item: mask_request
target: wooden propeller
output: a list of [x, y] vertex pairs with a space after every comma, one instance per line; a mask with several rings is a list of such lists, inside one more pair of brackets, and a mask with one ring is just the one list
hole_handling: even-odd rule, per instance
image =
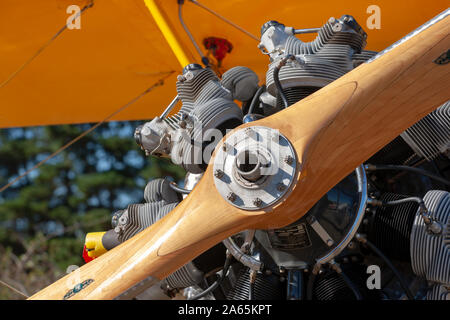
[[363, 162], [406, 129], [449, 99], [450, 85], [450, 65], [435, 62], [441, 55], [447, 54], [450, 47], [450, 19], [448, 10], [425, 28], [420, 29], [371, 62], [362, 65], [307, 98], [276, 114], [258, 121], [243, 125], [238, 128], [257, 125], [278, 129], [293, 145], [298, 158], [296, 180], [284, 198], [269, 209], [257, 211], [245, 211], [231, 205], [217, 192], [213, 179], [213, 172], [211, 164], [201, 180], [187, 198], [183, 201], [168, 215], [134, 237], [32, 296], [31, 299], [113, 299], [130, 290], [139, 290], [139, 284], [161, 280], [197, 256], [225, 238], [245, 229], [259, 229], [281, 227], [298, 220], [330, 189]]

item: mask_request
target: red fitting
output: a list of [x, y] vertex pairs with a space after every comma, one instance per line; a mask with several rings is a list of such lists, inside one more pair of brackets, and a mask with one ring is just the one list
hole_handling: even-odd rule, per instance
[[227, 40], [222, 38], [211, 37], [203, 39], [203, 43], [204, 45], [207, 50], [211, 50], [215, 58], [219, 63], [225, 58], [226, 54], [231, 52], [233, 48], [232, 44]]
[[82, 256], [85, 262], [87, 263], [93, 260], [95, 258], [89, 257], [88, 252], [85, 244], [84, 246]]

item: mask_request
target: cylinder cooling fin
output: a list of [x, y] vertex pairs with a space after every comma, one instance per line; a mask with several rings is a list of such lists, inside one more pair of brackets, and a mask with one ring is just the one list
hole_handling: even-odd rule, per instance
[[447, 102], [426, 116], [425, 117], [402, 133], [401, 136], [410, 147], [421, 157], [431, 161], [440, 154], [444, 154], [448, 157], [450, 157], [450, 101]]
[[224, 87], [228, 89], [231, 93], [233, 98], [243, 102], [248, 101], [253, 97], [255, 93], [258, 88], [259, 79], [255, 72], [250, 69], [246, 67], [241, 66], [237, 66], [226, 71], [222, 76], [221, 82]]
[[[357, 300], [354, 293], [339, 274], [333, 271], [327, 271], [320, 275], [319, 275], [315, 281], [313, 289], [313, 299], [316, 300], [330, 301], [343, 300]], [[342, 265], [343, 272], [345, 272], [346, 276], [354, 280], [354, 285], [357, 287], [364, 299], [377, 300], [382, 299], [383, 293], [379, 290], [369, 290], [365, 282], [367, 266], [359, 263], [356, 263], [351, 265]]]
[[[131, 204], [124, 210], [122, 210], [113, 216], [113, 229], [107, 232], [109, 238], [103, 240], [108, 242], [106, 244], [109, 249], [129, 239], [140, 232], [149, 227], [172, 211], [178, 204], [181, 200], [181, 196], [174, 191], [169, 185], [170, 181], [166, 179], [155, 179], [147, 183], [144, 192], [144, 198], [146, 202], [141, 204]], [[202, 282], [204, 277], [204, 272], [196, 267], [195, 261], [191, 261], [167, 277], [161, 284], [168, 290], [188, 287]], [[204, 263], [201, 256], [197, 258], [201, 265], [205, 265], [209, 268], [217, 268], [217, 263], [210, 264]], [[217, 247], [216, 251], [219, 251], [223, 254], [223, 249]], [[210, 258], [215, 251], [209, 251]]]
[[332, 189], [309, 210], [306, 215], [296, 222], [286, 227], [273, 230], [257, 230], [256, 238], [264, 247], [278, 265], [287, 268], [309, 268], [317, 263], [324, 264], [331, 260], [344, 250], [358, 228], [364, 215], [367, 197], [367, 185], [364, 169], [360, 166], [355, 172], [344, 179]]
[[279, 77], [281, 87], [291, 95], [295, 94], [286, 90], [290, 88], [298, 88], [307, 89], [303, 94], [297, 93], [297, 101], [306, 96], [306, 92], [311, 93], [335, 80], [374, 55], [374, 52], [363, 51], [367, 35], [352, 17], [345, 15], [339, 19], [331, 18], [321, 27], [315, 40], [307, 43], [301, 41], [292, 33], [292, 28], [287, 28], [282, 24], [275, 21], [271, 21], [263, 26], [260, 47], [265, 49], [272, 59], [266, 75], [266, 83], [268, 92], [275, 97], [279, 94], [275, 85], [274, 71], [281, 59], [287, 55], [294, 55], [302, 63], [288, 64], [280, 68]]
[[429, 212], [430, 216], [442, 226], [442, 232], [438, 234], [430, 232], [421, 216], [417, 214], [414, 221], [411, 234], [411, 258], [413, 271], [419, 276], [421, 276], [434, 283], [450, 286], [450, 193], [444, 191], [432, 190], [425, 195], [423, 200]]
[[[369, 221], [367, 231], [367, 238], [388, 256], [397, 260], [406, 261], [411, 261], [410, 250], [410, 241], [412, 229], [418, 207], [417, 202], [408, 202], [401, 205], [395, 206], [385, 206], [377, 207], [372, 217], [368, 217]], [[386, 202], [408, 198], [408, 196], [391, 193], [384, 193], [378, 199], [384, 202]]]
[[[306, 86], [304, 87], [291, 87], [283, 89], [283, 91], [287, 99], [289, 105], [291, 105], [315, 92], [320, 89], [320, 87]], [[280, 96], [277, 92], [276, 103], [277, 108], [281, 110], [283, 108], [283, 104]]]
[[374, 164], [388, 164], [401, 165], [408, 164], [409, 160], [414, 158], [415, 152], [411, 148], [405, 141], [401, 136], [397, 136], [397, 137], [385, 146], [368, 160], [367, 159], [367, 163]]
[[[397, 290], [404, 285], [394, 270], [398, 267], [417, 297], [432, 300], [450, 299], [450, 194], [439, 186], [431, 183], [428, 178], [413, 180], [414, 175], [372, 173], [368, 180], [363, 165], [336, 185], [299, 220], [286, 227], [270, 230], [250, 230], [234, 235], [180, 268], [160, 283], [166, 292], [172, 293], [184, 288], [194, 294], [207, 290], [205, 299], [227, 299], [231, 300], [304, 299], [306, 280], [312, 279], [307, 295], [314, 300], [394, 299], [414, 296]], [[239, 66], [229, 69], [219, 78], [211, 69], [192, 64], [185, 67], [176, 84], [177, 96], [174, 100], [182, 103], [179, 111], [168, 118], [166, 113], [136, 129], [136, 140], [147, 155], [166, 156], [186, 170], [184, 190], [192, 190], [205, 171], [207, 164], [202, 157], [206, 147], [215, 147], [218, 140], [210, 133], [212, 129], [223, 133], [245, 122], [253, 121], [277, 112], [307, 97], [373, 57], [377, 52], [364, 50], [368, 36], [352, 16], [344, 15], [340, 19], [330, 18], [317, 32], [317, 37], [312, 42], [304, 42], [296, 37], [295, 29], [272, 20], [262, 26], [259, 49], [270, 58], [266, 74], [265, 85], [259, 86], [259, 78], [250, 68]], [[226, 202], [244, 210], [261, 210], [277, 204], [291, 186], [297, 163], [295, 152], [290, 146], [290, 142], [269, 128], [254, 126], [233, 132], [226, 138], [235, 137], [235, 141], [226, 140], [223, 146], [217, 150], [213, 170], [215, 186]], [[435, 171], [441, 174], [437, 159], [450, 169], [450, 101], [440, 107], [409, 128], [368, 160], [372, 164], [395, 164], [422, 167], [435, 165]], [[107, 232], [114, 246], [128, 239], [170, 213], [186, 195], [177, 194], [165, 179], [156, 179], [147, 184], [144, 193], [145, 203], [130, 205], [113, 216], [113, 229]], [[383, 287], [379, 290], [369, 290], [366, 284], [368, 265], [382, 265]], [[275, 158], [273, 150], [262, 146], [263, 139], [276, 141], [285, 147], [282, 159]], [[281, 163], [281, 172], [269, 174], [263, 170], [276, 160]], [[403, 202], [391, 205], [396, 201], [411, 197], [424, 202]], [[215, 290], [206, 289], [216, 283]], [[235, 102], [242, 101], [242, 110]], [[425, 221], [432, 218], [432, 227]], [[227, 270], [220, 278], [221, 270]]]
[[[256, 278], [252, 288], [252, 295], [254, 300], [278, 300], [283, 298], [285, 294], [283, 284], [280, 282], [279, 278], [274, 275], [259, 274]], [[224, 285], [225, 296], [227, 300], [249, 300], [250, 291], [250, 268], [240, 266], [235, 268], [233, 278], [230, 280], [233, 282]]]
[[241, 108], [232, 100], [237, 99], [247, 100], [251, 98], [258, 87], [258, 78], [254, 72], [244, 67], [236, 67], [225, 72], [222, 82], [210, 68], [203, 68], [195, 63], [185, 67], [176, 84], [178, 99], [182, 104], [178, 113], [169, 117], [156, 118], [136, 129], [135, 136], [136, 140], [143, 150], [149, 155], [163, 156], [170, 157], [173, 163], [183, 166], [186, 171], [197, 174], [204, 172], [208, 159], [204, 159], [203, 155], [206, 148], [213, 150], [217, 140], [218, 131], [223, 135], [226, 129], [230, 129], [242, 124], [243, 115]]
[[432, 286], [428, 291], [427, 294], [427, 300], [450, 300], [450, 285], [438, 285], [440, 284]]

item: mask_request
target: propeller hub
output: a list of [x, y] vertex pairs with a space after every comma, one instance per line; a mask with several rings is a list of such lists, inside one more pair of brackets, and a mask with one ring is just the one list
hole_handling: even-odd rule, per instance
[[[223, 145], [227, 146], [218, 149], [214, 162], [214, 172], [221, 172], [214, 175], [215, 184], [219, 192], [227, 202], [242, 209], [249, 210], [258, 210], [272, 206], [280, 200], [290, 189], [295, 177], [298, 165], [295, 152], [290, 142], [277, 130], [261, 126], [255, 126], [238, 130], [229, 135]], [[229, 194], [235, 195], [230, 199]], [[288, 158], [292, 161], [284, 161]]]

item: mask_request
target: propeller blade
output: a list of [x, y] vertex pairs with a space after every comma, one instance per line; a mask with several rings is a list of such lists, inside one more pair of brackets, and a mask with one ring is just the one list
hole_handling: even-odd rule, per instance
[[441, 55], [448, 54], [450, 43], [449, 34], [450, 26], [449, 9], [369, 62], [362, 65], [317, 92], [284, 110], [269, 117], [240, 126], [233, 131], [252, 126], [264, 126], [279, 130], [291, 143], [297, 156], [296, 179], [284, 197], [270, 208], [255, 211], [243, 210], [229, 204], [220, 194], [215, 185], [212, 165], [209, 165], [203, 177], [186, 199], [181, 202], [171, 213], [134, 237], [32, 296], [31, 299], [110, 299], [129, 294], [150, 283], [159, 281], [220, 241], [242, 230], [282, 227], [299, 219], [330, 189], [363, 162], [406, 129], [449, 99], [450, 85], [450, 65], [436, 62]]

